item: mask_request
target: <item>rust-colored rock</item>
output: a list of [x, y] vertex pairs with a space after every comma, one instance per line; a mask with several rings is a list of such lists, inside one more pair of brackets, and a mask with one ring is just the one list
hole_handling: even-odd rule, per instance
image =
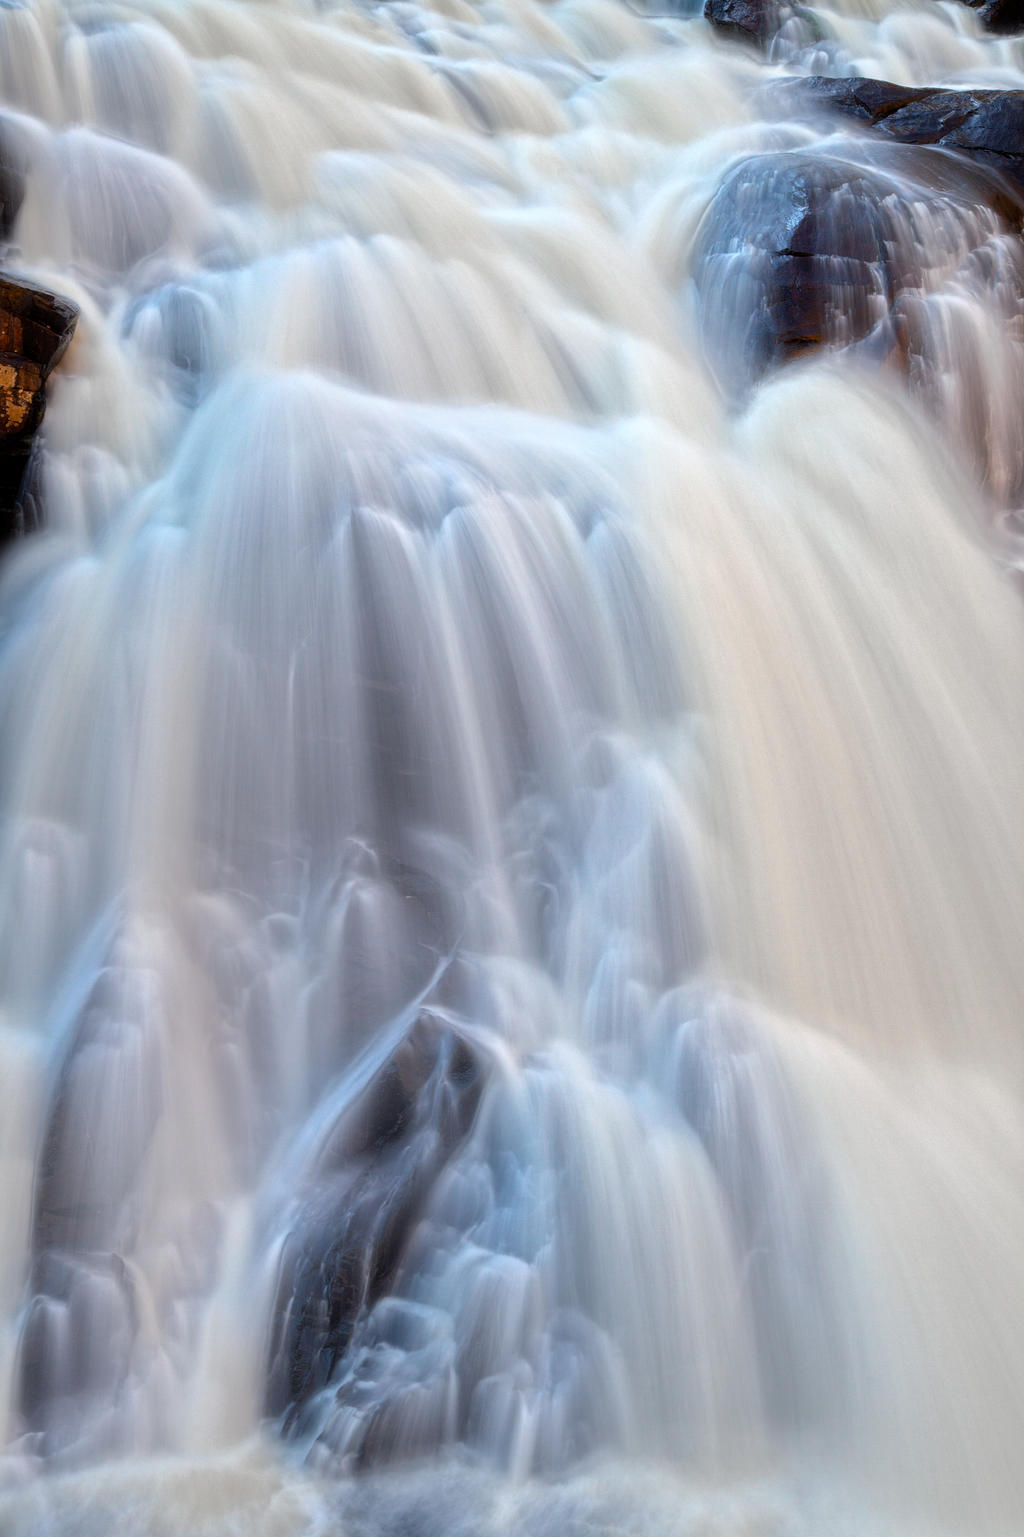
[[62, 357], [73, 336], [79, 309], [69, 300], [27, 281], [0, 272], [0, 543], [21, 529], [23, 519], [20, 512], [24, 474], [29, 461], [32, 437], [39, 427], [45, 411], [45, 382]]
[[34, 431], [41, 416], [43, 399], [42, 390], [43, 379], [39, 365], [15, 356], [0, 354], [0, 436], [6, 437], [26, 435]]
[[79, 313], [74, 303], [27, 280], [0, 273], [0, 353], [16, 356], [39, 365], [44, 380], [60, 360], [69, 345]]
[[968, 5], [977, 12], [983, 26], [990, 32], [1001, 35], [1013, 34], [1024, 30], [1024, 0], [964, 0]]

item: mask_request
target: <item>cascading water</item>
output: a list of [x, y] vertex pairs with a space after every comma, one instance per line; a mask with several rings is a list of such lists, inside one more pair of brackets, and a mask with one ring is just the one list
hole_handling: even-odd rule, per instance
[[[786, 24], [769, 64], [715, 37], [702, 18], [646, 16], [618, 1], [32, 0], [0, 7], [0, 130], [28, 168], [17, 264], [77, 300], [84, 314], [46, 415], [46, 530], [5, 557], [0, 584], [0, 1531], [13, 1537], [622, 1533], [723, 1537], [1019, 1537], [1024, 1528], [1024, 620], [996, 531], [1024, 484], [1020, 253], [991, 210], [847, 124], [778, 116], [759, 87], [779, 73], [873, 74], [913, 84], [1024, 86], [1024, 41], [990, 38], [955, 4], [868, 5]], [[877, 237], [913, 271], [906, 368], [881, 367], [887, 297], [869, 261], [860, 334], [819, 362], [770, 374], [750, 299], [767, 269], [743, 229], [765, 229], [808, 155], [839, 201], [872, 196]]]

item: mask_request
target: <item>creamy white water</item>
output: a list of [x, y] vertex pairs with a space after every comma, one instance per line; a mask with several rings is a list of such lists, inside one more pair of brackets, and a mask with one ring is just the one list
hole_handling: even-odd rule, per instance
[[[691, 277], [699, 225], [718, 184], [743, 157], [773, 149], [896, 165], [854, 129], [764, 119], [757, 87], [783, 70], [869, 73], [910, 83], [1024, 86], [1024, 41], [988, 39], [957, 4], [867, 5], [823, 13], [825, 41], [794, 25], [767, 65], [693, 19], [649, 17], [611, 0], [439, 4], [34, 3], [0, 8], [0, 127], [30, 166], [14, 263], [79, 300], [84, 314], [46, 415], [47, 531], [5, 557], [0, 582], [0, 1530], [13, 1536], [629, 1532], [709, 1537], [1017, 1537], [1024, 1528], [1024, 944], [1024, 623], [999, 532], [1020, 494], [1024, 365], [1012, 289], [1019, 251], [985, 211], [939, 208], [905, 182], [907, 246], [920, 252], [922, 364], [910, 383], [853, 350], [723, 399], [734, 290], [701, 330]], [[302, 1352], [339, 1299], [288, 1289], [344, 1233], [343, 1269], [392, 1221], [403, 1224], [401, 1261], [370, 1288], [343, 1351]], [[358, 1126], [392, 1059], [426, 1075], [396, 1142]]]

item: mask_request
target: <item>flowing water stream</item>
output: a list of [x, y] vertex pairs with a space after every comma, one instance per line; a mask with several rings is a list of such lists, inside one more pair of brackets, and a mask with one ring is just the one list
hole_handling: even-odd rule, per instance
[[[1017, 244], [985, 210], [935, 199], [856, 125], [780, 119], [760, 89], [780, 73], [866, 73], [910, 84], [1024, 86], [1024, 40], [989, 38], [956, 3], [872, 1], [792, 23], [762, 61], [697, 17], [649, 15], [619, 0], [33, 0], [0, 5], [0, 129], [29, 167], [14, 264], [80, 302], [83, 318], [46, 415], [47, 530], [6, 555], [0, 576], [0, 1531], [10, 1537], [856, 1537], [1021, 1537], [1024, 1511], [1024, 622], [1006, 527], [1022, 494], [1024, 371]], [[705, 212], [723, 179], [752, 156], [791, 152], [872, 167], [889, 177], [902, 240], [919, 265], [920, 366], [909, 382], [856, 346], [762, 377], [750, 373], [742, 262], [730, 257], [696, 290]]]

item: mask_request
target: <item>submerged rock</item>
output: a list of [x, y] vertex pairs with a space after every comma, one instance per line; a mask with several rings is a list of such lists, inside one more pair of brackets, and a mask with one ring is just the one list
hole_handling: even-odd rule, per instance
[[747, 41], [763, 45], [775, 35], [789, 9], [775, 0], [705, 0], [703, 15], [717, 29]]
[[20, 157], [6, 135], [0, 132], [0, 242], [6, 242], [11, 236], [24, 196], [24, 175]]
[[0, 273], [0, 544], [34, 519], [26, 518], [24, 481], [31, 454], [32, 440], [42, 420], [45, 407], [45, 387], [47, 379], [64, 354], [72, 338], [79, 313], [75, 303], [26, 280]]
[[705, 356], [725, 395], [737, 401], [770, 370], [818, 348], [853, 349], [860, 360], [893, 365], [974, 465], [979, 479], [1004, 506], [1014, 505], [1024, 489], [1024, 450], [1018, 425], [1024, 396], [1024, 244], [1024, 92], [914, 89], [879, 80], [813, 77], [772, 82], [761, 99], [783, 117], [818, 121], [836, 111], [867, 130], [843, 137], [832, 133], [819, 145], [755, 155], [737, 164], [719, 186], [698, 232], [693, 268]]
[[978, 7], [983, 23], [989, 31], [1002, 34], [1013, 33], [1024, 30], [1024, 7], [1019, 0], [988, 0], [985, 4]]
[[998, 34], [1010, 34], [1024, 30], [1024, 5], [1021, 0], [964, 0], [968, 5], [978, 13], [983, 26], [990, 32]]
[[[881, 136], [849, 139], [846, 154], [804, 148], [754, 156], [738, 164], [723, 181], [698, 231], [693, 268], [705, 354], [724, 394], [738, 402], [772, 369], [819, 349], [848, 349], [863, 362], [889, 365], [930, 409], [999, 503], [1015, 505], [1024, 489], [1024, 451], [1019, 426], [1024, 390], [1024, 353], [1019, 340], [1024, 319], [1024, 248], [1020, 239], [1021, 203], [1009, 178], [942, 145], [898, 143]], [[878, 82], [826, 82], [825, 94], [854, 104], [865, 117], [883, 112]], [[975, 137], [992, 144], [996, 133], [975, 123]], [[972, 130], [961, 118], [959, 131], [966, 137]]]
[[[910, 149], [874, 163], [800, 151], [753, 156], [732, 169], [712, 201], [698, 236], [694, 269], [706, 352], [727, 394], [740, 394], [771, 368], [818, 347], [871, 342], [875, 357], [904, 352], [908, 344], [899, 302], [905, 293], [922, 294], [966, 270], [981, 247], [1004, 236], [1007, 226], [991, 206], [998, 186], [983, 168], [964, 167], [943, 152], [924, 148]], [[1020, 293], [1013, 252], [995, 251], [1010, 273], [1000, 273], [1004, 289]]]
[[283, 1415], [286, 1433], [300, 1428], [302, 1406], [337, 1376], [358, 1321], [394, 1287], [408, 1245], [438, 1176], [471, 1129], [484, 1083], [485, 1067], [473, 1045], [439, 1018], [424, 1010], [406, 1036], [360, 1092], [348, 1096], [318, 1141], [308, 1166], [297, 1224], [286, 1241], [281, 1257], [268, 1369], [267, 1409], [274, 1416]]

